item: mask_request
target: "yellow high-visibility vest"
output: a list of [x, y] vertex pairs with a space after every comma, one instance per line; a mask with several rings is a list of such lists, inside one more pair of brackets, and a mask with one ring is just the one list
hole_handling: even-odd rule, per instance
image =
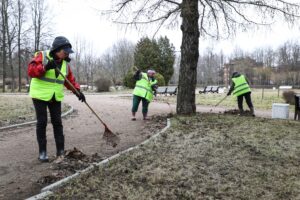
[[239, 77], [233, 78], [232, 79], [232, 80], [234, 83], [235, 84], [234, 87], [233, 95], [235, 96], [239, 96], [248, 92], [252, 92], [251, 91], [249, 84], [247, 82], [245, 77], [243, 76], [245, 75], [240, 75]]
[[[57, 78], [55, 74], [55, 69], [49, 69], [51, 70], [47, 70], [43, 77], [37, 78], [32, 78], [30, 85], [30, 91], [29, 93], [30, 97], [41, 100], [46, 101], [48, 101], [52, 99], [53, 95], [55, 95], [55, 100], [58, 101], [62, 101], [64, 97], [64, 93], [63, 91], [65, 79], [59, 74]], [[43, 64], [44, 66], [47, 64], [48, 60], [53, 60], [53, 59], [49, 54], [50, 51], [42, 51], [43, 60]], [[60, 70], [65, 77], [68, 74], [67, 63], [64, 59]]]
[[133, 93], [135, 95], [144, 98], [148, 101], [151, 102], [153, 98], [153, 94], [152, 87], [150, 87], [156, 84], [157, 84], [157, 80], [152, 81], [151, 79], [150, 81], [146, 73], [142, 73], [142, 78], [136, 82], [136, 84]]

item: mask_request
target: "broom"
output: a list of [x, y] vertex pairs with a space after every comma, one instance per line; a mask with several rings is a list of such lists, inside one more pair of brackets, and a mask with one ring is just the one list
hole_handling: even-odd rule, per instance
[[[109, 143], [111, 146], [116, 147], [118, 144], [120, 140], [120, 138], [115, 134], [114, 134], [97, 114], [85, 100], [84, 102], [86, 105], [92, 112], [94, 114], [104, 127], [105, 129], [103, 136], [103, 137], [106, 141], [108, 145]], [[73, 85], [62, 73], [59, 69], [59, 68], [56, 67], [55, 69], [64, 79], [67, 83], [75, 92], [78, 97], [80, 94], [79, 92]]]

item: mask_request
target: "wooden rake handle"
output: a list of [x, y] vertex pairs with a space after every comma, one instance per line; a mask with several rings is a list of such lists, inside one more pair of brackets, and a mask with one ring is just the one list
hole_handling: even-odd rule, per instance
[[[74, 86], [62, 73], [59, 69], [59, 68], [56, 67], [55, 69], [64, 79], [67, 83], [73, 90], [76, 94], [77, 95], [78, 95], [79, 97], [80, 93]], [[97, 114], [90, 106], [85, 100], [84, 102], [87, 106], [98, 119], [105, 127], [106, 129], [107, 127], [107, 126], [101, 119]]]
[[219, 101], [215, 106], [216, 107], [217, 106], [227, 98], [227, 95]]

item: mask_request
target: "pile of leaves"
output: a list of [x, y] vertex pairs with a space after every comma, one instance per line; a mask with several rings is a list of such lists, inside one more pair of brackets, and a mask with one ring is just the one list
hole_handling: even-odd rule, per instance
[[67, 150], [64, 157], [59, 157], [54, 160], [51, 160], [51, 173], [43, 176], [37, 181], [38, 184], [43, 185], [48, 185], [53, 183], [61, 179], [71, 175], [90, 166], [92, 163], [99, 162], [104, 159], [97, 154], [90, 155], [90, 156], [83, 153], [83, 152], [76, 148], [75, 148], [71, 150]]
[[[225, 109], [224, 114], [235, 115], [240, 115], [240, 111], [237, 109], [234, 109], [230, 110], [226, 110]], [[251, 112], [249, 110], [245, 110], [242, 114], [244, 116], [252, 116]]]

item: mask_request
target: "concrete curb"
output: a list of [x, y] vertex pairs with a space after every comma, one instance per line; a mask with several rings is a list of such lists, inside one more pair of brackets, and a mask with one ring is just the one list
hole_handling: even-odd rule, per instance
[[61, 180], [54, 183], [41, 189], [41, 193], [31, 197], [25, 200], [37, 200], [42, 199], [53, 193], [53, 191], [64, 185], [69, 181], [75, 178], [81, 174], [83, 174], [89, 172], [95, 168], [96, 167], [109, 163], [109, 161], [110, 161], [126, 153], [138, 148], [143, 145], [154, 139], [162, 133], [166, 131], [171, 125], [170, 119], [168, 117], [167, 122], [167, 126], [162, 129], [162, 130], [155, 134], [151, 137], [140, 144], [137, 145], [133, 147], [131, 147], [108, 158], [98, 163], [93, 164], [85, 169], [78, 172]]
[[39, 194], [26, 199], [27, 200], [37, 200], [42, 199], [48, 196], [49, 195], [53, 194], [54, 193], [50, 191], [47, 191], [43, 192]]
[[[11, 125], [3, 127], [0, 127], [0, 131], [12, 128], [20, 127], [22, 126], [29, 125], [33, 124], [37, 122], [36, 120], [32, 121], [31, 121], [18, 124]], [[71, 108], [67, 111], [60, 116], [63, 117], [64, 117], [68, 115], [74, 111], [73, 107], [71, 105]]]

